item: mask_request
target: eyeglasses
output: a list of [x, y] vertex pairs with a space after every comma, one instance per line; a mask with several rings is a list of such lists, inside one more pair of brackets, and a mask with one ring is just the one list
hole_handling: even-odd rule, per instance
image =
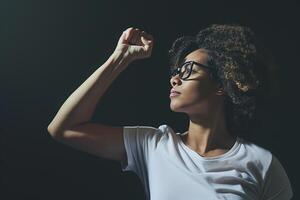
[[201, 66], [199, 67], [207, 68], [207, 69], [215, 71], [215, 68], [207, 66], [197, 62], [193, 61], [189, 61], [185, 62], [180, 66], [176, 68], [172, 69], [171, 68], [170, 74], [171, 78], [176, 75], [179, 74], [180, 79], [185, 80], [188, 78], [189, 78], [193, 71], [193, 66], [196, 65]]

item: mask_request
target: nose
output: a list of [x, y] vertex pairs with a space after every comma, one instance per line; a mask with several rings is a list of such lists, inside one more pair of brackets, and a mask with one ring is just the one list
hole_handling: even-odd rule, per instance
[[181, 79], [180, 79], [178, 74], [176, 75], [172, 77], [171, 76], [170, 83], [173, 88], [174, 86], [179, 84], [181, 81]]

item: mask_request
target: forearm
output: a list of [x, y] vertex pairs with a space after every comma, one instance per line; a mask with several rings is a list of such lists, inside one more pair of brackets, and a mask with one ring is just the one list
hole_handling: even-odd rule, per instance
[[122, 53], [114, 52], [104, 64], [100, 67], [85, 81], [73, 92], [63, 104], [52, 121], [51, 122], [48, 127], [48, 130], [52, 132], [59, 132], [75, 125], [90, 121], [97, 104], [101, 98], [108, 88], [117, 77], [129, 64], [129, 60], [123, 57]]

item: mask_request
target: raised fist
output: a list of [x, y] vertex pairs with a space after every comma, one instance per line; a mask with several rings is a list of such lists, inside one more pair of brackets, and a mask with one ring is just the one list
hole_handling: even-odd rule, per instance
[[127, 28], [122, 34], [119, 39], [117, 46], [115, 50], [117, 52], [121, 52], [123, 56], [131, 61], [135, 60], [140, 59], [146, 58], [151, 56], [151, 54], [153, 46], [153, 39], [152, 35], [148, 34], [144, 31], [134, 28], [130, 27], [132, 28]]

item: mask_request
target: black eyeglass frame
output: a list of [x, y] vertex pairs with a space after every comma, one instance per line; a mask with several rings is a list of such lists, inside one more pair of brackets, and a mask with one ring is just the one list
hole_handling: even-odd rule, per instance
[[[172, 77], [177, 75], [178, 73], [180, 78], [180, 79], [185, 80], [189, 78], [193, 70], [193, 66], [196, 65], [197, 65], [204, 68], [209, 69], [213, 74], [211, 75], [215, 75], [216, 73], [216, 69], [213, 67], [208, 66], [194, 61], [189, 61], [182, 63], [180, 66], [174, 69], [171, 69], [170, 76]], [[191, 64], [191, 70], [190, 70], [188, 75], [184, 78], [182, 77], [181, 72], [182, 67], [186, 65], [187, 64]]]

